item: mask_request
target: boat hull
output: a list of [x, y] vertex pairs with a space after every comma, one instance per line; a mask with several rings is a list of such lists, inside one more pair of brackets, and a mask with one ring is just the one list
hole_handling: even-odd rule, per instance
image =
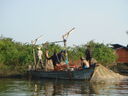
[[86, 69], [71, 71], [43, 71], [39, 70], [35, 71], [37, 70], [32, 70], [28, 71], [29, 75], [31, 75], [33, 77], [38, 78], [42, 78], [57, 79], [65, 79], [80, 80], [90, 80], [92, 75], [93, 75], [94, 69], [96, 67], [91, 67], [87, 69]]

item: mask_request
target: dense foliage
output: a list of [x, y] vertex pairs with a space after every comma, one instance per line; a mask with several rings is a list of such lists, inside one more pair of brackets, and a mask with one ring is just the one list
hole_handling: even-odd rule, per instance
[[1, 37], [0, 40], [0, 69], [7, 70], [5, 69], [10, 70], [16, 70], [20, 71], [25, 69], [28, 63], [29, 64], [33, 62], [32, 53], [32, 46], [30, 45], [23, 44], [18, 42], [14, 42], [11, 38], [5, 38]]
[[[13, 41], [13, 39], [9, 38], [0, 37], [0, 70], [16, 70], [20, 72], [24, 72], [29, 64], [33, 64], [34, 60], [33, 59], [33, 47], [35, 50], [36, 53], [37, 51], [37, 45], [33, 46], [30, 44], [24, 44], [17, 42]], [[94, 58], [99, 62], [105, 65], [105, 64], [109, 64], [115, 61], [116, 59], [116, 55], [114, 54], [114, 50], [110, 48], [106, 45], [98, 43], [96, 43], [92, 41], [91, 41], [84, 45], [72, 47], [69, 47], [67, 48], [68, 52], [68, 56], [70, 60], [79, 60], [80, 57], [83, 56], [85, 57], [85, 52], [87, 48], [86, 45], [90, 45], [91, 46], [91, 50], [93, 50], [93, 58]], [[59, 52], [64, 49], [64, 48], [59, 45], [55, 44], [51, 44], [47, 43], [45, 45], [44, 43], [42, 50], [44, 54], [45, 52], [45, 50], [49, 50], [49, 54], [50, 56], [52, 55], [54, 51]], [[43, 59], [45, 59], [45, 56], [43, 56]]]

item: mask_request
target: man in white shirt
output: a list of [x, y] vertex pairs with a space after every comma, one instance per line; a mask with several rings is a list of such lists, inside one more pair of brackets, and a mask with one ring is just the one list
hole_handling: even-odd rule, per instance
[[38, 46], [38, 54], [37, 52], [38, 58], [38, 64], [37, 62], [38, 65], [41, 64], [41, 68], [44, 68], [42, 57], [43, 53], [40, 46], [39, 48]]

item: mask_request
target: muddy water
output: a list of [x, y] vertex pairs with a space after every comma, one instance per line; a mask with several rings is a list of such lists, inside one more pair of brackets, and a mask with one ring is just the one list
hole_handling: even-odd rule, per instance
[[34, 80], [16, 79], [0, 79], [0, 96], [91, 96], [89, 95], [94, 96], [128, 96], [128, 83], [127, 81], [121, 82], [112, 83], [108, 84], [94, 84], [87, 81], [79, 81], [61, 80], [51, 80], [47, 79], [39, 80]]

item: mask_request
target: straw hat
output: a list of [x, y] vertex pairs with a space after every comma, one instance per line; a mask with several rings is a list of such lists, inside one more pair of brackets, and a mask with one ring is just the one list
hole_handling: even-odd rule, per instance
[[79, 58], [82, 60], [85, 60], [85, 58], [83, 57]]
[[41, 46], [38, 46], [37, 49], [40, 50], [41, 48]]

